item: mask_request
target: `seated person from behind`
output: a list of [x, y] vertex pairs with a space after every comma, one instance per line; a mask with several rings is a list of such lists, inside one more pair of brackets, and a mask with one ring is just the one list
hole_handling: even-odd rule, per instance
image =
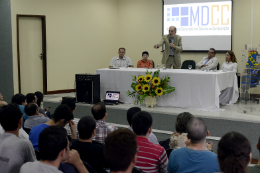
[[24, 139], [18, 138], [19, 134], [19, 130], [22, 126], [23, 119], [23, 115], [18, 106], [19, 105], [13, 104], [9, 104], [5, 106], [3, 106], [0, 110], [0, 121], [2, 126], [5, 131], [4, 133], [0, 135], [0, 172], [3, 173], [19, 173], [21, 166], [25, 163], [31, 161], [35, 161], [36, 159], [35, 153], [32, 144], [28, 139]]
[[206, 136], [209, 136], [209, 132], [205, 123], [203, 119], [199, 118], [193, 118], [188, 122], [187, 127], [187, 133], [188, 131], [187, 137], [190, 141], [190, 144], [186, 147], [185, 147], [178, 149], [172, 151], [169, 157], [169, 162], [168, 167], [167, 169], [169, 173], [177, 173], [194, 172], [207, 173], [220, 172], [219, 167], [217, 156], [216, 154], [206, 149], [205, 144], [206, 146]]
[[153, 68], [153, 64], [152, 60], [148, 60], [149, 56], [149, 53], [146, 51], [145, 50], [142, 54], [142, 60], [139, 60], [137, 64], [137, 68]]
[[217, 70], [218, 63], [218, 59], [215, 56], [216, 52], [214, 48], [210, 48], [208, 52], [208, 57], [204, 57], [201, 61], [196, 64], [197, 67], [200, 68], [204, 68], [202, 67], [209, 68], [209, 70]]
[[[141, 111], [141, 108], [137, 107], [133, 107], [129, 109], [128, 108], [127, 115], [127, 120], [128, 122], [130, 127], [128, 129], [132, 131], [133, 131], [132, 126], [132, 118], [136, 113]], [[150, 133], [148, 138], [149, 142], [151, 142], [155, 144], [159, 144], [157, 137], [152, 133], [154, 132], [152, 132]]]
[[28, 116], [28, 118], [25, 122], [24, 124], [24, 128], [31, 129], [35, 126], [39, 124], [42, 124], [47, 122], [48, 120], [49, 122], [49, 118], [45, 117], [39, 116], [39, 109], [37, 104], [35, 103], [30, 103], [25, 106], [25, 111]]
[[[39, 113], [43, 114], [45, 117], [50, 118], [51, 118], [51, 117], [49, 110], [48, 112], [49, 108], [45, 108], [45, 109], [44, 111], [41, 107], [41, 104], [43, 101], [44, 96], [43, 96], [42, 92], [38, 91], [36, 92], [35, 93], [35, 94], [37, 98], [37, 104], [39, 109]], [[45, 112], [46, 109], [46, 114]]]
[[0, 108], [3, 107], [3, 106], [9, 104], [7, 102], [3, 101], [3, 97], [0, 92]]
[[113, 57], [109, 65], [109, 68], [122, 67], [128, 66], [129, 67], [134, 67], [132, 62], [130, 58], [123, 55], [125, 55], [125, 48], [119, 48], [119, 53], [118, 51], [119, 56]]
[[222, 70], [231, 71], [237, 72], [238, 65], [237, 64], [237, 60], [235, 55], [232, 51], [228, 51], [226, 54], [226, 62], [223, 63], [221, 67]]
[[51, 126], [46, 128], [40, 133], [39, 140], [39, 150], [41, 154], [41, 159], [40, 161], [32, 162], [28, 162], [24, 164], [21, 168], [20, 173], [63, 173], [57, 169], [59, 168], [61, 162], [67, 161], [65, 162], [69, 164], [76, 166], [75, 167], [79, 173], [88, 173], [88, 172], [85, 167], [79, 156], [78, 152], [75, 150], [69, 150], [69, 142], [67, 136], [66, 130], [64, 128], [57, 126]]
[[77, 126], [79, 134], [79, 140], [73, 140], [72, 144], [70, 148], [73, 149], [77, 150], [79, 154], [81, 159], [86, 162], [96, 170], [96, 172], [100, 173], [105, 172], [103, 168], [105, 168], [106, 164], [105, 159], [103, 153], [103, 146], [99, 144], [94, 144], [92, 143], [92, 139], [95, 135], [96, 131], [96, 122], [94, 118], [90, 116], [84, 116], [86, 117], [82, 117], [78, 123], [78, 126]]

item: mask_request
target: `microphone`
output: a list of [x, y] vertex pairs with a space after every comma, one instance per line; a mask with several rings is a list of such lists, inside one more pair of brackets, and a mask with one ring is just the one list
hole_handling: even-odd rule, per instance
[[[172, 43], [171, 38], [169, 38], [169, 43]], [[172, 49], [174, 48], [170, 46], [170, 49]]]

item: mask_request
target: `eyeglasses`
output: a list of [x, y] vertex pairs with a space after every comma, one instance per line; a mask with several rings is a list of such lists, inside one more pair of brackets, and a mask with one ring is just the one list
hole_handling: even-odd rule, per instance
[[138, 145], [137, 148], [136, 153], [138, 153], [139, 149]]
[[210, 51], [207, 53], [216, 54], [214, 52], [210, 52]]

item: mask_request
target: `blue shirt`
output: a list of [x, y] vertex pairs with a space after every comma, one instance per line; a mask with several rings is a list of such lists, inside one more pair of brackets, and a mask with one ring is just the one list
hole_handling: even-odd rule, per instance
[[45, 124], [40, 124], [38, 125], [33, 127], [30, 132], [29, 135], [29, 140], [31, 141], [34, 148], [35, 149], [39, 150], [38, 143], [39, 136], [42, 131], [43, 130], [48, 127], [50, 126]]
[[24, 124], [25, 120], [29, 119], [28, 118], [28, 115], [26, 114], [24, 108], [25, 110], [25, 106], [21, 105], [19, 105], [19, 107], [21, 111], [23, 114], [23, 123], [22, 127], [24, 127]]
[[190, 172], [198, 173], [196, 172], [203, 173], [207, 173], [220, 172], [218, 160], [216, 154], [207, 150], [202, 150], [204, 151], [198, 150], [193, 150], [186, 147], [181, 148], [173, 150], [170, 155], [169, 160], [168, 167], [167, 169], [169, 173], [192, 173]]

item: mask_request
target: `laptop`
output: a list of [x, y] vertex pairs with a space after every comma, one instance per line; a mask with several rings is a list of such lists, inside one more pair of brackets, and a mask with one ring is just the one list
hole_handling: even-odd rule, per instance
[[111, 105], [118, 104], [119, 100], [120, 92], [118, 91], [106, 91], [106, 96], [104, 101], [103, 99], [104, 104], [107, 105]]

